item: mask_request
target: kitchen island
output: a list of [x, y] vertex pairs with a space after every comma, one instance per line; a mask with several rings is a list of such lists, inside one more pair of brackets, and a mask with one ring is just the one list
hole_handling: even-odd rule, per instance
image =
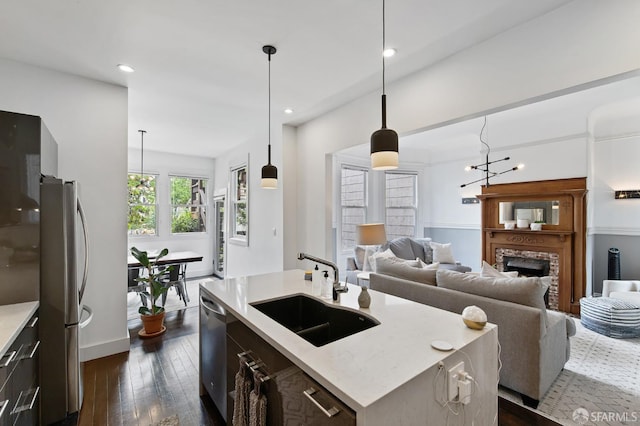
[[[298, 294], [311, 295], [311, 281], [304, 281], [304, 270], [293, 270], [281, 272], [202, 283], [200, 287], [222, 307], [355, 412], [357, 425], [422, 424], [497, 424], [498, 343], [496, 326], [490, 323], [481, 331], [468, 329], [459, 315], [382, 293], [370, 290], [371, 304], [368, 309], [359, 309], [357, 299], [361, 289], [349, 284], [350, 292], [341, 294], [339, 301], [325, 300], [327, 304], [353, 309], [376, 319], [381, 324], [322, 346], [315, 346], [253, 307], [252, 303]], [[461, 362], [465, 362], [465, 369], [473, 378], [470, 404], [451, 403], [447, 403], [447, 371]], [[435, 350], [432, 346], [433, 341], [444, 341], [454, 348], [450, 351]], [[237, 358], [227, 361], [234, 366], [238, 365]]]

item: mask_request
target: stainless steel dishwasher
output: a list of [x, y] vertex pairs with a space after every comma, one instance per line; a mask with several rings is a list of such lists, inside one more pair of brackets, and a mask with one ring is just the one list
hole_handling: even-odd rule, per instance
[[201, 383], [217, 407], [223, 418], [227, 421], [227, 350], [226, 341], [227, 315], [225, 309], [204, 289], [200, 287], [200, 377]]

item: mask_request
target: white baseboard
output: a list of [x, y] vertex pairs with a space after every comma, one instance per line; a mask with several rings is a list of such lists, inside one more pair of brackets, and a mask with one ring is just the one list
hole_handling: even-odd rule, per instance
[[128, 352], [130, 347], [129, 333], [127, 331], [127, 337], [117, 340], [97, 344], [80, 348], [80, 361], [83, 362], [123, 352]]

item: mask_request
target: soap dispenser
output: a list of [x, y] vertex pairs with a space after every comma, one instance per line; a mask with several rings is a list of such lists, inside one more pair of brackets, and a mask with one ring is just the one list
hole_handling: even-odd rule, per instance
[[322, 292], [321, 297], [324, 299], [331, 299], [332, 297], [332, 289], [333, 283], [331, 279], [330, 281], [329, 275], [327, 270], [323, 270], [324, 276], [322, 282]]
[[317, 264], [316, 264], [312, 274], [312, 295], [315, 296], [320, 296], [323, 282], [323, 278]]

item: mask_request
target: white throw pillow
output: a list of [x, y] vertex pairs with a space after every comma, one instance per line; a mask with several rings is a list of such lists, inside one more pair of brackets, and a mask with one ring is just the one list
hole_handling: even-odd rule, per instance
[[381, 252], [377, 252], [370, 256], [368, 260], [372, 271], [375, 273], [377, 269], [376, 262], [378, 258], [391, 258], [396, 257], [394, 253], [389, 249], [389, 248]]
[[452, 252], [451, 243], [442, 244], [434, 242], [430, 242], [430, 245], [433, 250], [433, 263], [446, 263], [455, 264], [455, 259]]
[[437, 270], [439, 266], [439, 262], [432, 263], [428, 264], [423, 261], [419, 258], [416, 258], [416, 261], [419, 262], [421, 268], [424, 269], [433, 270]]
[[518, 271], [513, 271], [501, 272], [494, 268], [489, 264], [485, 261], [483, 261], [480, 276], [483, 277], [495, 277], [502, 278], [500, 277], [513, 278], [518, 277]]

